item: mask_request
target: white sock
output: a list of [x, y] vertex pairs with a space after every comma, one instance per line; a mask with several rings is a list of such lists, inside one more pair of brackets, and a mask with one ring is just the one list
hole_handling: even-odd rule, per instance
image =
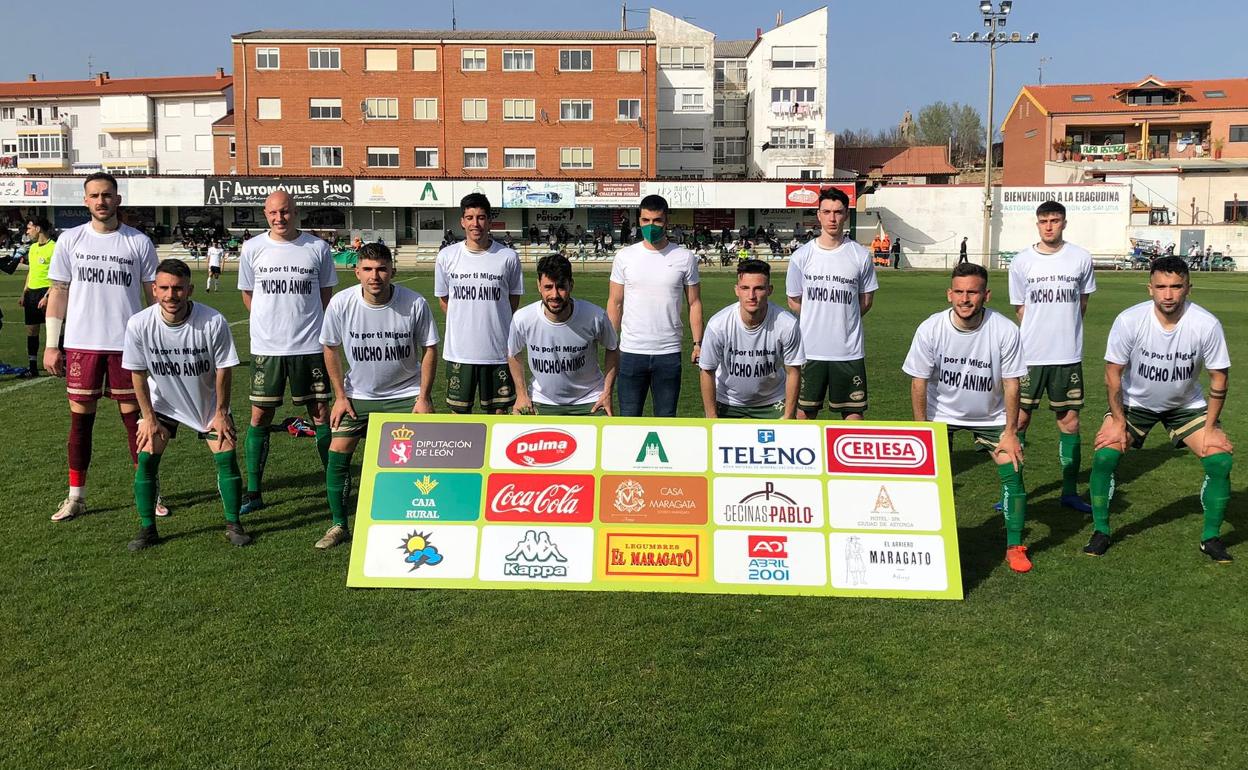
[[81, 500], [85, 500], [85, 486], [69, 486], [69, 497]]

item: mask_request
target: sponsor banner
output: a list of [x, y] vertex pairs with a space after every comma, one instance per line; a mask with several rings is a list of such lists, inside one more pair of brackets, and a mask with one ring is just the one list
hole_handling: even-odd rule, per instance
[[1128, 154], [1128, 145], [1124, 143], [1116, 144], [1094, 145], [1088, 144], [1080, 144], [1080, 150], [1081, 154], [1087, 156], [1106, 156], [1124, 154]]
[[870, 529], [936, 531], [940, 530], [939, 486], [935, 482], [879, 480], [831, 480], [827, 487], [830, 526], [840, 529]]
[[594, 425], [581, 424], [547, 428], [528, 425], [503, 423], [492, 426], [490, 464], [495, 469], [524, 469], [528, 470], [549, 469], [557, 472], [572, 470], [592, 470], [596, 467], [597, 429]]
[[370, 414], [347, 583], [353, 587], [630, 591], [858, 597], [961, 599], [962, 593], [946, 425], [931, 423], [819, 421], [814, 422], [494, 415]]
[[717, 184], [713, 182], [688, 182], [642, 181], [640, 184], [642, 197], [652, 194], [660, 195], [666, 199], [670, 209], [690, 209], [723, 207], [717, 201]]
[[1003, 214], [1023, 214], [1034, 216], [1035, 209], [1042, 203], [1053, 200], [1063, 204], [1069, 215], [1082, 214], [1112, 213], [1127, 216], [1131, 202], [1130, 185], [1103, 185], [1050, 186], [1042, 187], [1003, 187], [994, 189], [994, 196], [1000, 197], [997, 206]]
[[822, 586], [828, 583], [828, 577], [823, 534], [813, 532], [757, 532], [730, 530], [718, 530], [714, 536], [714, 579], [722, 583]]
[[[0, 177], [0, 204], [27, 205], [51, 205], [51, 180], [47, 178], [17, 177]], [[81, 199], [81, 183], [79, 183], [79, 198]]]
[[832, 533], [829, 538], [829, 561], [832, 586], [837, 589], [872, 590], [944, 591], [948, 585], [945, 554], [945, 538], [936, 535], [885, 534], [869, 533]]
[[637, 181], [579, 181], [575, 183], [575, 206], [580, 207], [635, 207], [641, 200], [641, 183]]
[[415, 207], [450, 208], [458, 205], [458, 201], [453, 199], [453, 186], [450, 181], [440, 180], [428, 180], [356, 179], [354, 186], [354, 205], [359, 206], [386, 207]]
[[574, 182], [517, 180], [505, 182], [503, 191], [502, 206], [508, 208], [574, 208], [576, 198]]
[[608, 523], [703, 525], [708, 521], [707, 478], [697, 476], [656, 476], [638, 474], [634, 475], [602, 475], [599, 498], [599, 514], [601, 521]]
[[841, 190], [848, 196], [851, 209], [856, 203], [856, 186], [852, 184], [837, 184], [833, 185], [815, 183], [811, 184], [786, 184], [785, 189], [785, 198], [784, 205], [788, 208], [818, 208], [819, 196], [824, 189], [832, 188]]
[[[730, 527], [822, 528], [824, 523], [823, 484], [819, 479], [716, 477], [713, 486], [714, 524]], [[833, 507], [838, 503], [835, 498], [830, 498]]]
[[493, 207], [500, 207], [503, 196], [503, 186], [501, 181], [475, 180], [452, 180], [452, 200], [449, 208], [458, 207], [462, 198], [472, 193], [477, 193], [485, 195]]
[[271, 193], [281, 190], [288, 192], [299, 206], [334, 206], [349, 207], [355, 205], [355, 180], [347, 178], [285, 177], [280, 178], [231, 176], [227, 177], [207, 177], [203, 179], [204, 191], [203, 204], [207, 206], [240, 205], [263, 205], [265, 200]]

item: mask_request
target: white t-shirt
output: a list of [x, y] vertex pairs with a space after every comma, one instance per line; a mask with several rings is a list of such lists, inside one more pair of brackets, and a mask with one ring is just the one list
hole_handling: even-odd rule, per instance
[[576, 299], [569, 320], [561, 323], [552, 322], [547, 318], [539, 301], [519, 309], [513, 318], [508, 340], [508, 355], [517, 357], [521, 351], [526, 351], [530, 376], [531, 399], [537, 403], [556, 405], [592, 404], [601, 396], [604, 386], [604, 375], [598, 363], [598, 349], [615, 350], [618, 346], [617, 335], [604, 310], [588, 301]]
[[700, 352], [699, 365], [703, 370], [716, 372], [716, 401], [733, 406], [766, 406], [785, 400], [786, 366], [799, 366], [806, 362], [798, 318], [769, 301], [764, 321], [753, 329], [748, 329], [741, 317], [739, 302], [718, 311], [706, 325]]
[[155, 412], [201, 432], [208, 432], [216, 406], [216, 370], [238, 365], [239, 361], [228, 323], [219, 311], [195, 301], [187, 318], [180, 324], [172, 325], [164, 321], [158, 305], [152, 305], [132, 316], [127, 324], [122, 364], [127, 370], [147, 372], [152, 405]]
[[207, 252], [208, 266], [221, 268], [224, 251], [221, 247], [213, 246], [208, 248]]
[[508, 330], [512, 316], [510, 296], [523, 294], [522, 269], [516, 252], [494, 240], [485, 252], [473, 253], [462, 240], [442, 249], [435, 260], [434, 295], [448, 301], [444, 354], [446, 361], [469, 364], [506, 364]]
[[1002, 382], [1003, 378], [1020, 378], [1028, 373], [1023, 361], [1018, 328], [1000, 313], [987, 309], [979, 327], [972, 331], [964, 331], [954, 325], [951, 308], [930, 315], [917, 329], [902, 369], [912, 377], [928, 379], [926, 419], [953, 425], [975, 427], [997, 427], [1006, 425], [1004, 393]]
[[144, 284], [154, 282], [158, 258], [150, 238], [123, 223], [112, 233], [98, 234], [88, 222], [64, 232], [56, 242], [48, 274], [50, 281], [69, 282], [67, 314], [64, 327], [64, 344], [67, 349], [102, 351], [120, 351], [124, 348], [127, 320], [144, 306]]
[[1231, 363], [1223, 329], [1216, 317], [1200, 306], [1189, 301], [1178, 323], [1169, 331], [1163, 330], [1151, 299], [1126, 309], [1115, 319], [1108, 336], [1105, 361], [1125, 366], [1122, 383], [1124, 405], [1159, 412], [1180, 409], [1199, 409], [1207, 405], [1199, 381], [1202, 368], [1213, 370], [1228, 369]]
[[680, 352], [683, 335], [683, 326], [680, 313], [686, 287], [700, 283], [696, 256], [687, 249], [670, 241], [660, 250], [654, 250], [639, 242], [620, 249], [615, 255], [609, 281], [624, 286], [624, 294], [619, 346], [622, 352], [646, 355], [660, 355]]
[[1024, 358], [1027, 366], [1072, 364], [1082, 361], [1083, 319], [1080, 309], [1082, 295], [1095, 293], [1096, 285], [1091, 255], [1081, 247], [1066, 242], [1055, 254], [1042, 253], [1029, 246], [1014, 257], [1009, 267], [1009, 287], [1010, 303], [1025, 308], [1021, 326], [1021, 336]]
[[422, 295], [403, 286], [393, 285], [393, 295], [385, 306], [372, 306], [365, 301], [360, 286], [353, 286], [335, 294], [327, 307], [319, 340], [324, 345], [341, 346], [349, 366], [345, 379], [345, 389], [349, 398], [368, 400], [407, 398], [420, 395], [421, 363], [424, 349], [438, 344], [439, 337], [431, 309]]
[[239, 262], [238, 289], [252, 292], [250, 328], [251, 353], [265, 355], [296, 355], [320, 353], [322, 349], [318, 338], [323, 318], [320, 289], [337, 285], [338, 278], [332, 256], [325, 241], [304, 231], [293, 241], [275, 240], [266, 231], [243, 243]]
[[815, 239], [798, 248], [791, 257], [786, 278], [786, 292], [789, 297], [801, 297], [800, 323], [805, 353], [809, 360], [846, 361], [865, 358], [865, 348], [860, 301], [860, 295], [877, 291], [878, 282], [870, 253], [857, 242], [847, 239], [837, 249], [823, 250]]

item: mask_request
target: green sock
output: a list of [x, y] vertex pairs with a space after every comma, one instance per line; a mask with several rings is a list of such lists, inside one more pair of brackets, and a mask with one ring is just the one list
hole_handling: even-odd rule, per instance
[[1217, 453], [1204, 457], [1201, 461], [1205, 471], [1205, 476], [1201, 491], [1201, 502], [1204, 513], [1204, 526], [1201, 538], [1202, 541], [1219, 536], [1230, 494], [1229, 477], [1233, 462], [1232, 454], [1226, 453]]
[[235, 452], [231, 450], [212, 454], [217, 472], [217, 482], [223, 505], [225, 518], [229, 523], [238, 523], [241, 500], [241, 492], [242, 482]]
[[1026, 429], [1016, 430], [1017, 437], [1020, 447], [1024, 449], [1026, 448]]
[[328, 462], [326, 472], [326, 484], [328, 501], [333, 523], [342, 526], [347, 526], [347, 514], [346, 509], [350, 491], [350, 469], [351, 453], [331, 451], [328, 454]]
[[1122, 452], [1106, 447], [1094, 451], [1089, 484], [1090, 502], [1093, 512], [1094, 531], [1109, 535], [1109, 506], [1115, 490], [1114, 472], [1122, 456]]
[[329, 461], [329, 448], [331, 441], [331, 427], [327, 424], [315, 425], [315, 438], [317, 449], [323, 468], [327, 469]]
[[1059, 433], [1059, 459], [1062, 471], [1062, 496], [1077, 495], [1077, 482], [1081, 461], [1081, 438], [1078, 433], [1073, 434]]
[[269, 427], [251, 425], [248, 429], [245, 440], [247, 477], [247, 493], [255, 495], [260, 494], [263, 476], [269, 450]]
[[1021, 470], [1015, 470], [1011, 462], [996, 466], [1001, 482], [1001, 497], [1007, 537], [1007, 546], [1022, 545], [1023, 530], [1026, 517], [1027, 499], [1022, 477]]
[[158, 471], [161, 455], [156, 455], [146, 452], [139, 452], [135, 475], [134, 486], [135, 501], [142, 527], [150, 527], [155, 526], [155, 508]]

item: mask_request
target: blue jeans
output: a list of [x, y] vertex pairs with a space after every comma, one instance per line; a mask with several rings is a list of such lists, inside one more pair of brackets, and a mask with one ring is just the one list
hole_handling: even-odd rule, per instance
[[681, 353], [654, 355], [635, 354], [621, 351], [616, 385], [621, 416], [630, 417], [641, 416], [645, 403], [647, 391], [652, 391], [654, 399], [653, 409], [655, 417], [675, 417], [681, 384]]

